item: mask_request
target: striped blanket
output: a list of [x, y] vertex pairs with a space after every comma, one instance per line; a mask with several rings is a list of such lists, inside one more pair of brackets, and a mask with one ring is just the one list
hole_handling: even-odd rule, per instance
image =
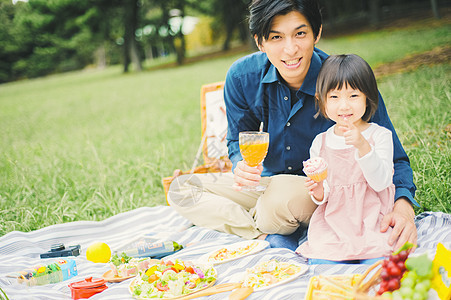
[[[120, 249], [146, 236], [151, 236], [157, 240], [173, 240], [188, 246], [170, 257], [186, 260], [194, 260], [220, 246], [242, 241], [239, 237], [195, 226], [178, 214], [169, 206], [145, 207], [116, 215], [103, 221], [81, 221], [55, 225], [31, 232], [12, 232], [0, 237], [0, 286], [10, 299], [71, 299], [71, 293], [68, 284], [89, 277], [100, 277], [111, 268], [103, 263], [96, 264], [86, 260], [85, 252], [75, 258], [78, 270], [78, 276], [62, 282], [41, 286], [27, 287], [6, 276], [9, 273], [22, 270], [42, 262], [38, 254], [48, 251], [52, 244], [63, 242], [66, 246], [80, 244], [82, 251], [93, 242], [104, 241], [114, 250]], [[323, 274], [363, 273], [368, 266], [362, 265], [341, 265], [324, 265], [310, 266], [306, 273], [292, 282], [260, 292], [255, 292], [247, 299], [303, 299], [307, 291], [309, 279], [314, 275]], [[415, 221], [419, 235], [417, 253], [429, 252], [434, 256], [437, 243], [441, 242], [451, 250], [451, 215], [439, 212], [418, 214]], [[268, 248], [258, 253], [216, 266], [218, 273], [218, 283], [233, 282], [245, 269], [255, 265], [260, 261], [275, 258], [284, 261], [303, 263], [303, 260], [290, 250], [279, 248]], [[128, 289], [131, 279], [118, 283], [109, 283], [106, 290], [89, 299], [132, 299]], [[227, 299], [230, 292], [214, 295], [205, 298], [212, 299]]]

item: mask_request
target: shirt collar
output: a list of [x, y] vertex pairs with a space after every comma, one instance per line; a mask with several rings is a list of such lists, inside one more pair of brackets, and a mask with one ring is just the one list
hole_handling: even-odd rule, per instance
[[[316, 82], [319, 71], [321, 67], [321, 60], [317, 53], [313, 52], [309, 69], [305, 79], [300, 89], [300, 91], [313, 96], [315, 95], [316, 87]], [[277, 69], [271, 63], [268, 69], [262, 80], [262, 83], [270, 83], [279, 82], [278, 74]]]
[[262, 83], [270, 83], [279, 82], [278, 74], [277, 70], [274, 66], [274, 65], [270, 63], [268, 70], [264, 76], [262, 80]]

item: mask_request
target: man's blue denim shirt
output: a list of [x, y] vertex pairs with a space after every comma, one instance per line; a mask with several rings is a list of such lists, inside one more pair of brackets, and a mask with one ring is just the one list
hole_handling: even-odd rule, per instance
[[[312, 142], [316, 135], [327, 130], [334, 122], [320, 115], [315, 118], [317, 111], [314, 99], [317, 76], [323, 62], [328, 55], [315, 47], [308, 73], [301, 87], [296, 94], [299, 99], [291, 108], [291, 92], [279, 75], [277, 70], [270, 62], [265, 53], [257, 52], [241, 58], [232, 65], [227, 73], [224, 92], [228, 124], [228, 131], [227, 135], [229, 156], [233, 164], [233, 170], [238, 161], [242, 160], [239, 148], [238, 137], [240, 131], [258, 130], [262, 121], [264, 125], [264, 131], [269, 132], [270, 136], [269, 150], [263, 164], [264, 168], [262, 176], [270, 176], [278, 174], [290, 174], [305, 175], [302, 170], [302, 162], [309, 158], [309, 150]], [[379, 94], [379, 106], [371, 121], [389, 129], [393, 132], [394, 152], [394, 167], [395, 171], [393, 181], [396, 187], [395, 199], [406, 197], [414, 204], [419, 206], [414, 197], [416, 188], [413, 182], [413, 175], [408, 157], [401, 144], [387, 113], [383, 98]]]

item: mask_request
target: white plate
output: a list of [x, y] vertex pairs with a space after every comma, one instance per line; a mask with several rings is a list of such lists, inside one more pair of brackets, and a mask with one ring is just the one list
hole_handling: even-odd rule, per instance
[[[244, 241], [236, 243], [215, 248], [216, 249], [202, 256], [199, 260], [200, 262], [207, 263], [215, 265], [224, 263], [238, 259], [253, 254], [260, 252], [264, 249], [269, 247], [269, 242], [264, 240], [247, 240], [249, 241]], [[240, 249], [240, 248], [244, 248], [248, 246], [253, 246], [251, 245], [256, 245], [252, 249], [240, 255], [222, 260], [210, 260], [210, 257], [214, 255], [219, 251], [223, 249], [230, 251], [236, 251]]]
[[[259, 292], [257, 291], [262, 291], [267, 289], [279, 286], [292, 281], [296, 279], [307, 272], [308, 268], [308, 265], [305, 265], [296, 263], [288, 262], [292, 265], [297, 265], [295, 266], [301, 267], [301, 270], [297, 273], [290, 277], [286, 278], [283, 280], [270, 285], [257, 288], [254, 288], [254, 291]], [[245, 272], [241, 274], [237, 278], [239, 282], [243, 282], [246, 274], [246, 272]], [[257, 264], [260, 265], [260, 264], [261, 263]]]

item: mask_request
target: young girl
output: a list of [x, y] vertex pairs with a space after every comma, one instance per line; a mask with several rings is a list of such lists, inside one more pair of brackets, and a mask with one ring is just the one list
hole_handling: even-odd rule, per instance
[[383, 216], [392, 211], [394, 203], [393, 166], [393, 145], [391, 131], [369, 121], [377, 109], [378, 101], [378, 92], [375, 77], [370, 67], [360, 56], [352, 55], [334, 55], [327, 58], [322, 67], [318, 76], [316, 97], [319, 113], [337, 123], [326, 131], [316, 136], [310, 149], [310, 157], [321, 157], [328, 163], [328, 174], [325, 180], [316, 182], [307, 177], [305, 184], [309, 191], [312, 199], [318, 206], [310, 221], [307, 240], [297, 248], [296, 252], [308, 259], [308, 264], [327, 263], [371, 263], [391, 253], [394, 249], [388, 242], [390, 231], [381, 233], [380, 224]]

